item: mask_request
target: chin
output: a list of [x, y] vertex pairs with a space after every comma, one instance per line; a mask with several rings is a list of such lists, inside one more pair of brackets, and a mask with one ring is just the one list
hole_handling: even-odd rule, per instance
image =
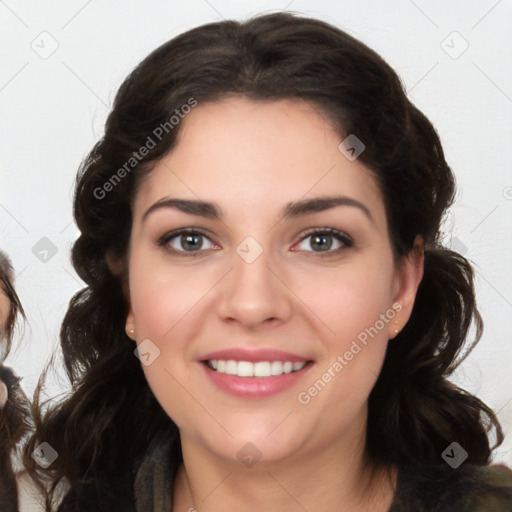
[[296, 456], [305, 443], [308, 436], [293, 436], [293, 433], [276, 427], [279, 422], [274, 421], [272, 429], [265, 428], [257, 429], [253, 425], [246, 428], [227, 428], [232, 436], [224, 432], [220, 435], [212, 436], [207, 433], [199, 433], [204, 447], [214, 455], [220, 458], [242, 464], [251, 467], [256, 464], [273, 463], [283, 462], [291, 457]]

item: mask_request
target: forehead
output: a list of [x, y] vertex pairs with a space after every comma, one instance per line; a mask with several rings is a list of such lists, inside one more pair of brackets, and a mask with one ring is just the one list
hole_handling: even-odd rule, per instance
[[384, 210], [380, 190], [372, 173], [359, 160], [350, 161], [338, 148], [344, 137], [335, 130], [332, 123], [311, 103], [301, 100], [258, 101], [236, 97], [214, 102], [200, 103], [181, 120], [179, 135], [175, 147], [157, 163], [139, 188], [135, 204], [136, 212], [167, 195], [212, 201], [245, 210], [253, 208], [270, 212], [281, 208], [284, 203], [302, 198], [341, 194], [347, 195], [368, 205], [377, 217], [382, 215]]

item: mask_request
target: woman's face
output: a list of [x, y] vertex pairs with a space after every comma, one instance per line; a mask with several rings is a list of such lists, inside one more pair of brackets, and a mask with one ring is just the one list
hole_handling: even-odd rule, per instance
[[[220, 457], [231, 460], [261, 457], [261, 461], [276, 461], [301, 454], [306, 455], [349, 440], [353, 446], [364, 434], [367, 398], [379, 374], [389, 338], [407, 322], [421, 275], [421, 264], [408, 259], [400, 269], [394, 266], [382, 196], [373, 177], [358, 159], [350, 159], [338, 149], [342, 139], [322, 116], [306, 102], [286, 100], [263, 102], [234, 98], [220, 102], [199, 104], [183, 120], [176, 148], [160, 161], [142, 184], [135, 200], [129, 257], [129, 288], [130, 308], [126, 329], [134, 329], [146, 378], [158, 402], [179, 427], [182, 439]], [[331, 204], [311, 201], [335, 197]], [[175, 234], [185, 228], [195, 233]]]

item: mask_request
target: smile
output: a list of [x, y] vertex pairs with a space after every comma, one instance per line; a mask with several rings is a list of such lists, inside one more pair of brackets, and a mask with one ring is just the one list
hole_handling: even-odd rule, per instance
[[201, 366], [210, 382], [220, 391], [236, 397], [250, 399], [261, 399], [279, 394], [298, 385], [314, 366], [314, 361], [310, 360], [304, 361], [289, 361], [267, 360], [253, 362], [244, 360], [224, 359], [208, 359], [202, 361]]

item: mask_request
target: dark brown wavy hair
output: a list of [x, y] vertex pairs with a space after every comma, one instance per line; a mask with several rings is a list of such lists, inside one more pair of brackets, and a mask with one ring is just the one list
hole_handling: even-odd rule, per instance
[[[353, 133], [367, 146], [359, 158], [374, 174], [384, 197], [391, 242], [397, 261], [410, 254], [416, 234], [426, 241], [424, 272], [410, 321], [389, 346], [381, 373], [370, 395], [367, 431], [367, 457], [377, 465], [439, 464], [442, 451], [455, 440], [468, 452], [468, 463], [489, 464], [491, 455], [490, 436], [494, 428], [497, 447], [504, 436], [494, 412], [475, 397], [446, 380], [481, 336], [483, 323], [476, 307], [472, 266], [463, 256], [442, 246], [440, 226], [447, 208], [452, 204], [455, 190], [454, 176], [445, 159], [438, 134], [427, 118], [411, 103], [397, 74], [378, 54], [343, 31], [324, 22], [287, 13], [261, 15], [243, 22], [227, 21], [206, 24], [175, 37], [152, 52], [127, 77], [117, 93], [101, 139], [82, 162], [76, 182], [74, 216], [81, 234], [72, 248], [72, 264], [86, 286], [72, 298], [62, 325], [60, 338], [65, 368], [73, 389], [63, 400], [44, 408], [37, 389], [34, 408], [36, 431], [27, 448], [26, 463], [35, 478], [51, 483], [48, 497], [64, 479], [70, 484], [61, 510], [92, 510], [109, 495], [130, 495], [133, 473], [125, 471], [138, 465], [150, 441], [157, 435], [171, 435], [178, 430], [152, 394], [134, 351], [134, 343], [125, 333], [127, 302], [125, 298], [127, 249], [131, 229], [133, 201], [142, 178], [149, 175], [153, 165], [173, 148], [181, 125], [167, 129], [155, 147], [142, 157], [139, 151], [163, 124], [193, 98], [200, 104], [238, 95], [255, 100], [303, 99], [337, 128], [341, 140]], [[48, 442], [60, 455], [46, 471], [32, 462], [29, 452], [42, 441]], [[135, 155], [140, 162], [114, 183], [111, 177]], [[472, 324], [475, 328], [475, 339], [465, 344]], [[107, 256], [118, 263], [115, 272], [107, 263]], [[113, 184], [104, 194], [106, 182]]]
[[17, 318], [19, 316], [26, 320], [26, 316], [23, 308], [14, 286], [14, 270], [11, 261], [7, 255], [0, 249], [0, 288], [7, 298], [9, 302], [9, 310], [5, 326], [0, 326], [0, 339], [6, 344], [3, 348], [5, 358], [7, 357], [11, 349], [13, 336]]
[[0, 293], [4, 294], [9, 302], [5, 325], [0, 325], [0, 382], [7, 388], [7, 400], [4, 405], [0, 403], [0, 511], [5, 512], [16, 511], [18, 507], [18, 493], [16, 480], [11, 462], [11, 456], [23, 438], [31, 430], [30, 411], [30, 404], [26, 395], [19, 385], [21, 379], [9, 368], [3, 365], [11, 350], [14, 332], [18, 318], [26, 319], [25, 313], [14, 286], [14, 271], [10, 260], [6, 254], [0, 250]]

